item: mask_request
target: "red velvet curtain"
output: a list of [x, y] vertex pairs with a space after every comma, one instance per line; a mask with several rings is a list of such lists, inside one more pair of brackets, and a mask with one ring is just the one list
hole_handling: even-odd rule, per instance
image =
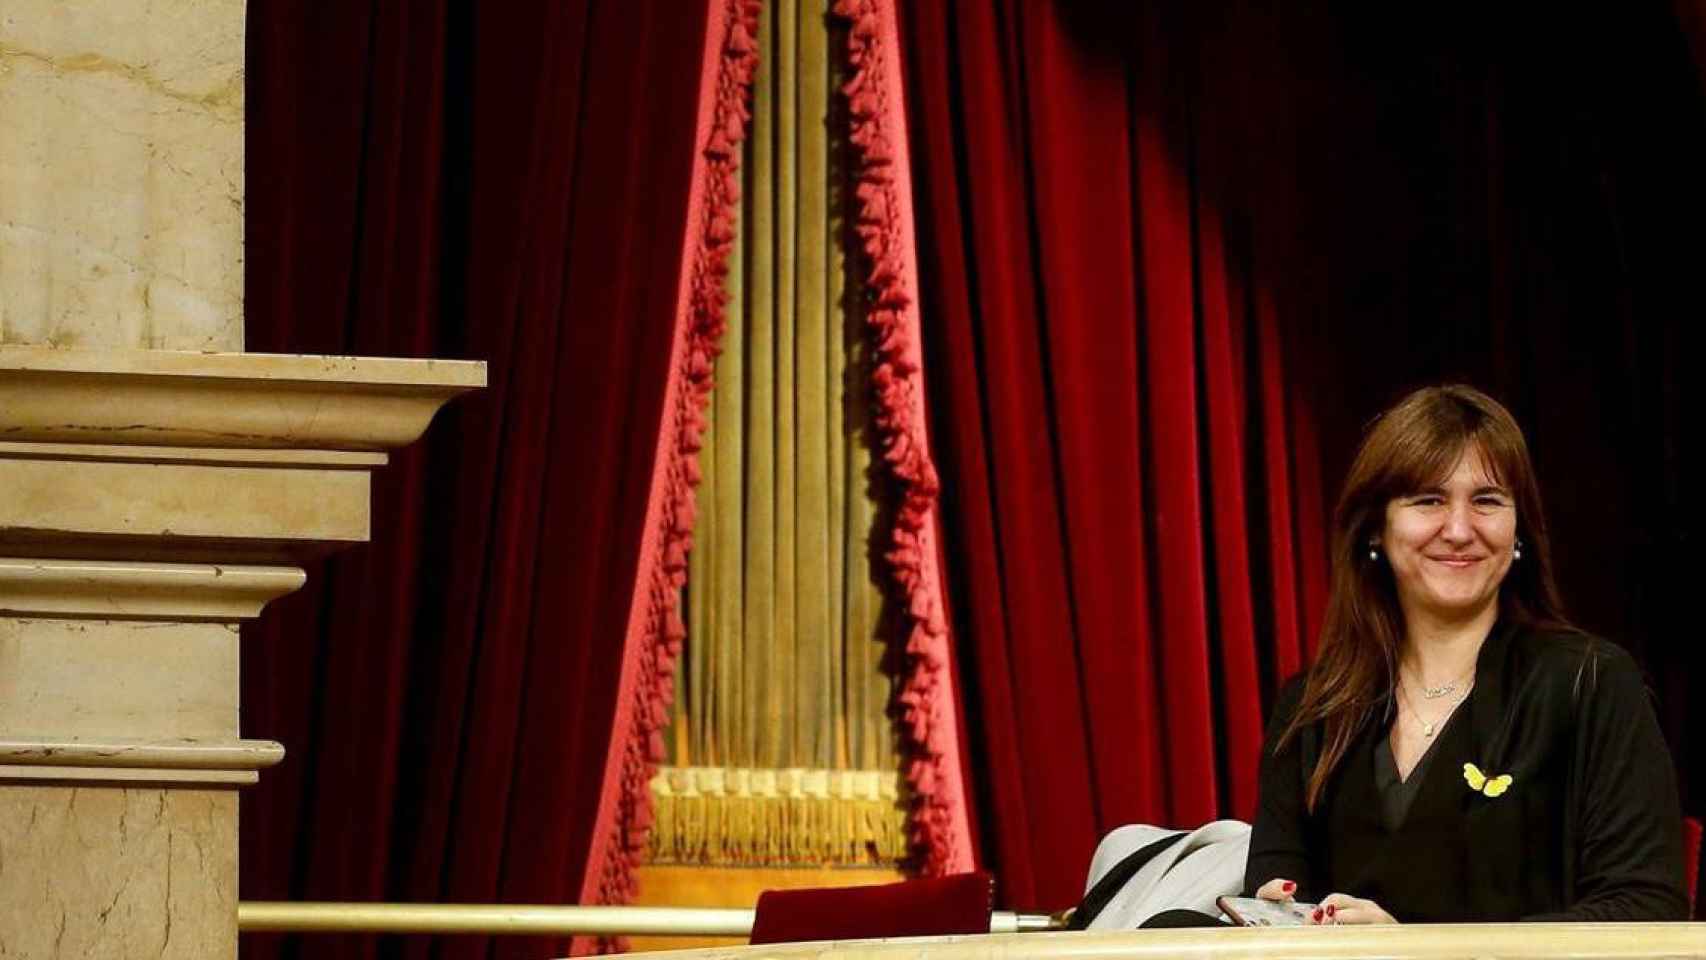
[[[1286, 202], [1265, 186], [1286, 182], [1285, 128], [1252, 106], [1264, 77], [1260, 22], [1248, 17], [1238, 33], [1190, 19], [1186, 5], [1003, 2], [903, 6], [933, 444], [943, 478], [942, 511], [986, 861], [999, 874], [1002, 903], [1055, 908], [1077, 900], [1094, 844], [1108, 828], [1134, 821], [1187, 825], [1253, 811], [1265, 692], [1303, 663], [1324, 589], [1322, 504], [1311, 419], [1299, 414], [1280, 323], [1293, 286], [1256, 211]], [[1248, 56], [1230, 71], [1203, 52], [1240, 46]]]
[[[489, 390], [459, 402], [376, 479], [373, 542], [313, 568], [307, 589], [274, 605], [244, 636], [244, 735], [283, 740], [289, 755], [243, 798], [242, 898], [483, 902], [573, 902], [580, 892], [606, 755], [674, 326], [706, 8], [657, 0], [299, 4], [258, 0], [249, 6], [247, 331], [250, 350], [483, 358], [491, 362]], [[302, 942], [247, 936], [244, 956], [547, 956], [567, 950], [563, 942], [456, 938], [434, 943], [317, 936]]]
[[1439, 14], [1395, 25], [1383, 8], [1319, 4], [1022, 2], [909, 4], [905, 34], [933, 431], [985, 859], [1007, 905], [1057, 907], [1078, 899], [1091, 846], [1105, 830], [1130, 820], [1187, 825], [1218, 815], [1248, 815], [1264, 696], [1305, 658], [1322, 589], [1324, 514], [1365, 422], [1399, 395], [1419, 384], [1466, 378], [1505, 398], [1527, 429], [1548, 498], [1565, 600], [1582, 624], [1630, 647], [1646, 665], [1682, 776], [1685, 812], [1703, 813], [1702, 698], [1689, 698], [1698, 617], [1687, 607], [1697, 563], [1699, 462], [1685, 411], [1700, 406], [1689, 357], [1698, 357], [1706, 139], [1697, 4]]

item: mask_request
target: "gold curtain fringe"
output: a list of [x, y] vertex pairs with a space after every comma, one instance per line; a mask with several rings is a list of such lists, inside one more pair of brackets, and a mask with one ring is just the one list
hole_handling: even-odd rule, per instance
[[655, 816], [650, 842], [649, 862], [721, 866], [758, 865], [864, 866], [897, 864], [907, 853], [905, 808], [901, 801], [902, 776], [893, 771], [852, 771], [797, 768], [775, 769], [661, 766], [650, 784]]

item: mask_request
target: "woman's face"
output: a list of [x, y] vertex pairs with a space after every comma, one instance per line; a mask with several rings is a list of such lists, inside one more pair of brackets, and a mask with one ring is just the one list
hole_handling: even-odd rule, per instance
[[1380, 543], [1394, 575], [1401, 605], [1406, 613], [1423, 612], [1442, 619], [1458, 619], [1478, 613], [1497, 599], [1499, 587], [1510, 567], [1518, 524], [1513, 496], [1489, 477], [1478, 450], [1469, 450], [1442, 485], [1395, 498], [1388, 503]]

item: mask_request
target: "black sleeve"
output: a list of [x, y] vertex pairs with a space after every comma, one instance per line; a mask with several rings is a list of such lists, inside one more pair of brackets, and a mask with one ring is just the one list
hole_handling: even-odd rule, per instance
[[1300, 674], [1284, 686], [1277, 697], [1264, 741], [1260, 765], [1258, 808], [1252, 830], [1245, 876], [1245, 895], [1253, 896], [1257, 888], [1273, 878], [1284, 878], [1299, 883], [1296, 899], [1305, 900], [1319, 892], [1310, 890], [1311, 875], [1305, 837], [1305, 787], [1307, 779], [1299, 738], [1295, 736], [1277, 753], [1275, 745], [1296, 711], [1302, 695], [1304, 676]]
[[1637, 665], [1621, 650], [1604, 644], [1588, 660], [1581, 679], [1576, 728], [1575, 771], [1570, 800], [1576, 805], [1574, 843], [1576, 862], [1574, 901], [1565, 911], [1524, 918], [1539, 921], [1686, 921], [1680, 805], [1673, 766]]

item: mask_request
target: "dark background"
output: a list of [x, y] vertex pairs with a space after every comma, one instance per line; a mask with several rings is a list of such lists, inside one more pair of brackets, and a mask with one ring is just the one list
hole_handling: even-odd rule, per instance
[[1706, 86], [1681, 4], [1638, 3], [1606, 7], [1537, 11], [1499, 4], [1475, 17], [1429, 17], [1398, 24], [1355, 11], [1331, 19], [1340, 60], [1313, 126], [1325, 147], [1310, 196], [1321, 201], [1311, 228], [1322, 262], [1321, 364], [1312, 379], [1329, 478], [1341, 477], [1364, 421], [1413, 385], [1456, 379], [1481, 386], [1508, 404], [1527, 433], [1545, 495], [1560, 586], [1569, 613], [1583, 626], [1630, 647], [1647, 667], [1681, 774], [1685, 812], [1706, 815], [1706, 703], [1695, 697], [1698, 629], [1700, 459], [1693, 411], [1700, 408], [1700, 323], [1706, 316], [1701, 266], [1706, 265]]

